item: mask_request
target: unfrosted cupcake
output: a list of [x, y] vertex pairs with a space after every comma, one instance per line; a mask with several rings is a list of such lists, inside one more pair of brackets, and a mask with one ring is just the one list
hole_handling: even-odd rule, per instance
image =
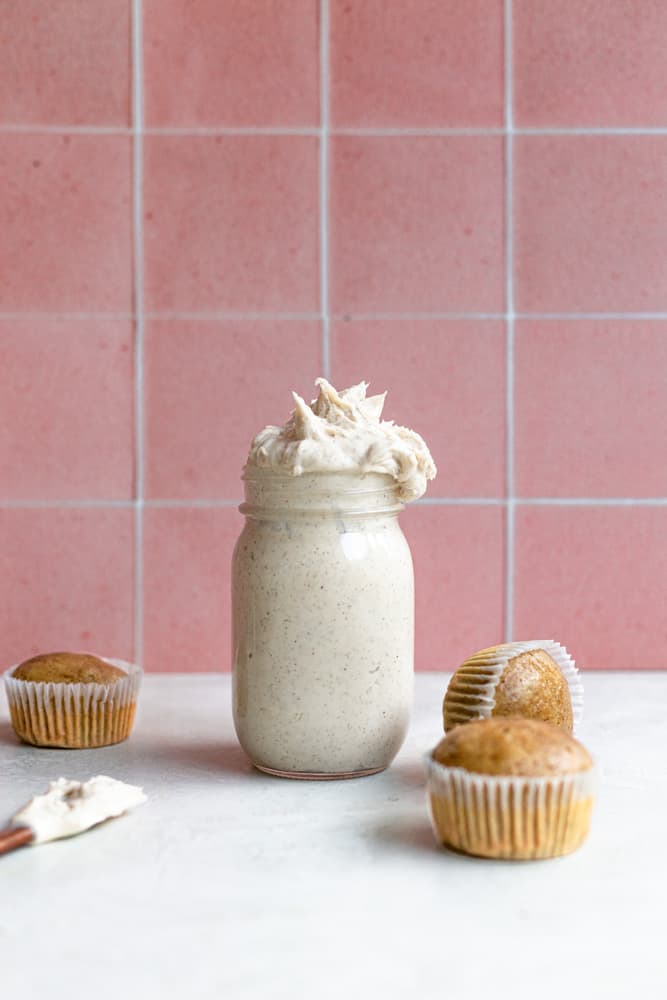
[[583, 685], [574, 661], [562, 645], [552, 640], [533, 640], [498, 645], [479, 651], [465, 661], [454, 674], [447, 689], [443, 705], [443, 718], [445, 733], [459, 725], [476, 719], [516, 715], [552, 723], [570, 733], [574, 731], [581, 719], [583, 707]]
[[594, 763], [584, 747], [563, 730], [544, 722], [519, 718], [493, 718], [459, 726], [444, 738], [427, 758], [427, 776], [433, 828], [439, 842], [458, 851], [489, 858], [521, 859], [548, 858], [570, 853], [582, 844], [589, 830], [594, 791]]
[[108, 660], [85, 653], [56, 652], [36, 656], [6, 671], [4, 677], [12, 724], [20, 739], [36, 746], [80, 749], [104, 746], [120, 742], [128, 737], [133, 725], [142, 671], [138, 666], [118, 660]]

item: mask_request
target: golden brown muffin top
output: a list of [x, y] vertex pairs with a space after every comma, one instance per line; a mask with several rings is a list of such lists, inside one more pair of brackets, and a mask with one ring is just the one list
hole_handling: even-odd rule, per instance
[[593, 765], [592, 759], [584, 747], [564, 730], [543, 721], [514, 717], [498, 717], [471, 722], [458, 726], [442, 739], [432, 754], [433, 760], [450, 767], [459, 767], [471, 772], [480, 774], [534, 777], [564, 775], [589, 770]]
[[507, 716], [520, 715], [526, 718], [542, 720], [553, 724], [571, 733], [573, 728], [573, 713], [568, 683], [555, 661], [543, 649], [534, 649], [519, 654], [510, 660], [501, 675], [495, 690], [492, 716]]
[[119, 668], [90, 654], [63, 652], [54, 652], [33, 657], [20, 664], [12, 674], [15, 679], [38, 683], [47, 682], [71, 684], [84, 683], [113, 684], [127, 675]]

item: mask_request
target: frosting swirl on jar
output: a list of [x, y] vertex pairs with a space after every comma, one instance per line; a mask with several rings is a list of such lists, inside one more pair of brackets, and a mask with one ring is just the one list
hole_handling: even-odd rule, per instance
[[416, 432], [381, 419], [386, 393], [366, 397], [367, 383], [363, 382], [339, 392], [325, 378], [317, 378], [316, 383], [319, 390], [317, 398], [308, 405], [298, 394], [293, 393], [295, 406], [290, 418], [283, 426], [267, 426], [253, 439], [247, 462], [248, 467], [266, 468], [297, 476], [306, 473], [325, 473], [338, 472], [387, 474], [395, 480], [398, 498], [408, 502], [424, 495], [428, 480], [434, 479], [437, 471], [426, 443]]

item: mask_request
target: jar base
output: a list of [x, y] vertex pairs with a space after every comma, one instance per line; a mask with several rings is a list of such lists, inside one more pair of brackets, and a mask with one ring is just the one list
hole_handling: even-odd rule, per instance
[[277, 777], [299, 780], [321, 781], [350, 779], [364, 777], [379, 773], [385, 770], [386, 766], [355, 771], [341, 772], [312, 772], [290, 771], [275, 769], [252, 762], [255, 768], [264, 773]]

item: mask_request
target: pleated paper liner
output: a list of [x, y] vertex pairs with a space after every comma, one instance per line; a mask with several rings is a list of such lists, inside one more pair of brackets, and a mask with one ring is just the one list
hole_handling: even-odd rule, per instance
[[482, 650], [470, 657], [458, 668], [447, 689], [444, 705], [445, 728], [447, 732], [456, 726], [476, 719], [489, 718], [493, 713], [495, 691], [501, 676], [510, 660], [522, 653], [538, 649], [544, 650], [556, 663], [567, 682], [572, 707], [573, 731], [577, 729], [583, 714], [583, 686], [580, 674], [565, 647], [553, 640], [533, 640], [503, 644]]
[[99, 747], [121, 742], [129, 736], [133, 726], [142, 671], [137, 665], [114, 659], [106, 659], [107, 662], [123, 670], [126, 676], [112, 684], [83, 683], [69, 684], [49, 682], [34, 682], [17, 679], [12, 676], [17, 664], [5, 672], [4, 677], [12, 724], [20, 739], [35, 746], [79, 749]]
[[515, 777], [478, 774], [440, 764], [429, 754], [426, 759], [427, 779], [432, 827], [439, 842], [455, 850], [479, 857], [522, 860], [551, 858], [571, 853], [583, 843], [589, 831], [595, 788], [595, 769], [561, 776], [539, 777]]

